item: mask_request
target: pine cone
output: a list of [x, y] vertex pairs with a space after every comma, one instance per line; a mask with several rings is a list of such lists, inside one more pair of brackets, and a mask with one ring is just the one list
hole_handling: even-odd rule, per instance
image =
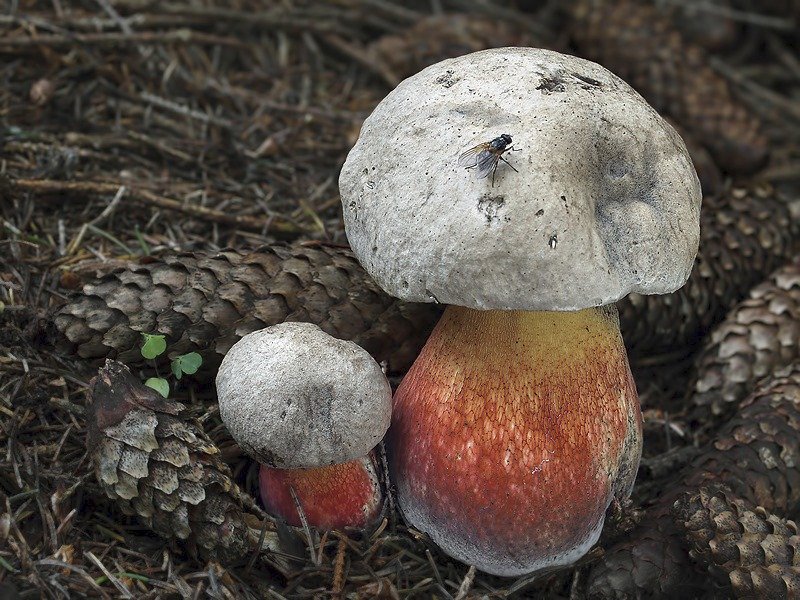
[[683, 492], [693, 491], [705, 485], [727, 485], [739, 498], [779, 515], [786, 515], [800, 507], [800, 361], [778, 371], [760, 385], [742, 404], [738, 412], [719, 433], [714, 441], [671, 483], [665, 485], [666, 493], [648, 510], [642, 525], [627, 540], [609, 548], [602, 562], [593, 569], [589, 581], [589, 590], [591, 598], [618, 598], [648, 595], [667, 597], [693, 597], [705, 582], [701, 574], [693, 570], [683, 546], [683, 534], [673, 523], [670, 511], [674, 503]]
[[403, 371], [412, 363], [441, 312], [433, 305], [403, 303], [385, 294], [367, 275], [348, 249], [298, 243], [288, 246], [274, 244], [245, 254], [228, 250], [210, 254], [194, 253], [176, 255], [114, 271], [89, 285], [55, 314], [54, 344], [60, 351], [89, 359], [113, 358], [132, 365], [141, 363], [141, 333], [165, 334], [171, 356], [197, 351], [205, 358], [199, 377], [213, 375], [226, 351], [245, 334], [285, 321], [313, 322], [333, 336], [354, 341], [368, 351], [379, 361], [388, 360], [390, 370]]
[[768, 280], [753, 289], [748, 298], [736, 306], [722, 323], [713, 330], [696, 362], [697, 373], [690, 388], [689, 398], [692, 406], [688, 420], [705, 431], [712, 430], [729, 415], [759, 380], [774, 370], [800, 359], [800, 255], [793, 262], [773, 273]]
[[706, 451], [691, 464], [684, 480], [689, 487], [697, 487], [709, 483], [722, 483], [729, 486], [739, 497], [778, 515], [786, 515], [800, 508], [800, 361], [777, 370], [759, 384], [756, 388], [741, 404], [737, 412], [726, 424]]
[[734, 188], [720, 198], [705, 198], [701, 213], [701, 234], [700, 247], [691, 276], [684, 286], [672, 294], [646, 296], [631, 294], [618, 303], [622, 332], [633, 364], [639, 358], [695, 346], [711, 327], [720, 321], [734, 304], [742, 299], [753, 286], [761, 282], [766, 273], [770, 273], [790, 260], [800, 248], [800, 221], [792, 218], [787, 202], [781, 200], [773, 189], [767, 186], [755, 186], [749, 189]]
[[[219, 451], [205, 434], [198, 422], [185, 416], [183, 405], [165, 399], [157, 392], [139, 382], [124, 364], [108, 360], [91, 384], [88, 417], [88, 445], [98, 481], [108, 497], [116, 501], [125, 514], [138, 516], [155, 532], [164, 538], [185, 541], [190, 553], [227, 562], [243, 558], [257, 549], [262, 523], [258, 516], [243, 510], [243, 497], [228, 468], [219, 458]], [[269, 523], [265, 540], [267, 547], [277, 548], [277, 535]]]
[[692, 558], [706, 566], [723, 586], [731, 588], [736, 598], [765, 598], [774, 599], [796, 597], [800, 589], [800, 538], [795, 522], [773, 516], [762, 507], [752, 508], [726, 490], [712, 488], [686, 494], [674, 504], [673, 512], [677, 525], [685, 531]]
[[[654, 518], [648, 511], [644, 516], [642, 525], [633, 531], [627, 539], [616, 544], [607, 550], [600, 563], [592, 569], [588, 582], [587, 597], [596, 600], [607, 600], [649, 597], [660, 598], [694, 598], [701, 585], [692, 570], [683, 542], [683, 537], [670, 518]], [[665, 572], [671, 576], [664, 577]]]
[[573, 9], [574, 20], [571, 34], [580, 52], [585, 56], [602, 64], [624, 79], [643, 95], [655, 109], [675, 118], [707, 146], [719, 165], [725, 170], [735, 173], [750, 173], [761, 167], [767, 158], [768, 148], [759, 120], [734, 98], [726, 80], [711, 68], [707, 56], [701, 48], [684, 41], [672, 24], [670, 16], [650, 4], [638, 1], [578, 0]]

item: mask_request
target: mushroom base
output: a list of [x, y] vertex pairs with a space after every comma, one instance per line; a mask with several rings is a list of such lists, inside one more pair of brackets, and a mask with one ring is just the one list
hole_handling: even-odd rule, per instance
[[259, 475], [260, 492], [263, 503], [268, 512], [285, 520], [289, 525], [300, 526], [301, 522], [292, 493], [293, 490], [309, 524], [320, 529], [340, 529], [348, 527], [363, 528], [376, 518], [382, 506], [383, 494], [378, 476], [374, 457], [371, 455], [345, 463], [312, 469], [279, 469], [261, 465]]
[[398, 502], [409, 523], [428, 534], [447, 554], [495, 575], [514, 576], [568, 564], [581, 557], [598, 539], [610, 500], [629, 496], [641, 456], [641, 413], [618, 323], [616, 308], [609, 306], [573, 312], [481, 311], [449, 306], [394, 396], [392, 423], [389, 433], [390, 473], [397, 488]]

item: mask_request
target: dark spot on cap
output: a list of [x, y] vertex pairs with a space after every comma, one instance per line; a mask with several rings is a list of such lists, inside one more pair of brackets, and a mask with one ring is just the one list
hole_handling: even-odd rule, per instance
[[439, 84], [446, 88], [449, 88], [456, 84], [460, 79], [459, 77], [455, 75], [454, 71], [449, 68], [446, 72], [435, 79], [435, 83]]
[[505, 203], [505, 198], [501, 195], [492, 196], [487, 194], [478, 198], [477, 207], [478, 211], [484, 214], [486, 220], [489, 225], [499, 221], [501, 217], [500, 212]]
[[548, 94], [556, 92], [565, 92], [564, 80], [561, 73], [557, 72], [552, 74], [542, 76], [542, 80], [536, 89], [542, 91], [543, 94]]

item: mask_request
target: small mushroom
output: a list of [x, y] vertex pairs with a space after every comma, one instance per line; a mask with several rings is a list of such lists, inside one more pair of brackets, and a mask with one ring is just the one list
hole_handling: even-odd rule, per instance
[[[423, 350], [395, 393], [388, 445], [390, 472], [405, 519], [427, 534], [448, 554], [490, 573], [509, 576], [544, 570], [576, 561], [598, 540], [610, 501], [630, 495], [641, 453], [641, 414], [613, 302], [630, 293], [668, 293], [682, 286], [690, 272], [699, 242], [700, 185], [685, 146], [678, 134], [625, 82], [595, 63], [549, 51], [527, 48], [499, 48], [440, 62], [405, 80], [383, 100], [365, 122], [341, 172], [340, 185], [347, 236], [360, 263], [388, 293], [406, 300], [449, 304]], [[496, 142], [508, 163], [493, 161], [498, 170], [464, 168], [463, 153], [478, 144], [507, 139], [511, 136], [516, 152]]]
[[382, 505], [382, 491], [372, 450], [382, 439], [389, 425], [391, 413], [391, 388], [380, 367], [367, 352], [354, 343], [333, 338], [314, 325], [307, 323], [283, 323], [246, 335], [229, 350], [221, 364], [216, 381], [221, 417], [233, 437], [243, 450], [261, 463], [260, 484], [262, 500], [268, 510], [293, 525], [301, 525], [296, 503], [301, 506], [309, 524], [322, 528], [363, 527], [376, 517]]

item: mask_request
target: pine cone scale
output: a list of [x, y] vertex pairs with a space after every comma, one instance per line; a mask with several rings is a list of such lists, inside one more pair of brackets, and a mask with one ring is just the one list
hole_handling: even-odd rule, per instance
[[[777, 368], [789, 365], [800, 357], [800, 256], [792, 262], [776, 271], [750, 292], [749, 297], [733, 308], [725, 319], [709, 336], [696, 361], [696, 372], [689, 387], [690, 421], [701, 427], [701, 433], [711, 431], [732, 412], [758, 380]], [[794, 418], [790, 413], [787, 418]]]

